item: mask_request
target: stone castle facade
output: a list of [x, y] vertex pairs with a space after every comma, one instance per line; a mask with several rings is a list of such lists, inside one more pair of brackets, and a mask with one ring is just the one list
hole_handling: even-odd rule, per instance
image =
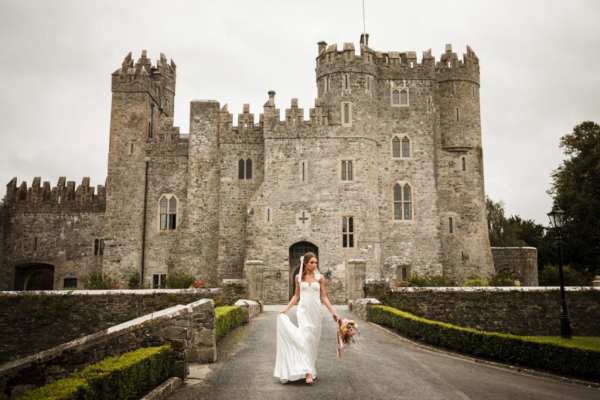
[[317, 98], [307, 121], [294, 98], [282, 117], [271, 91], [258, 119], [246, 104], [235, 125], [227, 108], [214, 101], [191, 101], [189, 135], [181, 134], [173, 124], [176, 66], [162, 55], [154, 66], [144, 51], [137, 61], [129, 54], [112, 76], [112, 97], [107, 185], [91, 188], [86, 178], [79, 187], [61, 177], [56, 188], [36, 177], [31, 186], [11, 180], [1, 211], [2, 267], [6, 272], [3, 289], [23, 289], [47, 281], [55, 288], [82, 287], [85, 275], [101, 271], [124, 286], [131, 275], [141, 274], [146, 285], [161, 286], [168, 275], [181, 271], [220, 286], [224, 279], [246, 278], [251, 296], [270, 302], [288, 301], [299, 256], [308, 249], [318, 253], [320, 271], [327, 277], [332, 298], [339, 303], [356, 294], [365, 279], [406, 279], [411, 274], [443, 275], [458, 282], [470, 277], [494, 274], [486, 221], [481, 137], [478, 58], [469, 47], [461, 60], [449, 45], [438, 61], [426, 50], [419, 62], [415, 52], [378, 52], [368, 46], [368, 35], [362, 35], [358, 53], [352, 43], [345, 43], [341, 49], [320, 41], [316, 61]]

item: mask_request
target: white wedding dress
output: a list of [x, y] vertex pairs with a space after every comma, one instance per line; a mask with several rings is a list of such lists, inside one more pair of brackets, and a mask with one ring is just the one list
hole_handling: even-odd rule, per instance
[[298, 327], [293, 323], [286, 314], [279, 314], [277, 320], [277, 346], [274, 376], [282, 382], [304, 379], [306, 374], [310, 372], [314, 378], [318, 377], [315, 365], [321, 333], [322, 319], [322, 305], [320, 299], [320, 282], [323, 277], [319, 274], [316, 282], [300, 282], [300, 297], [296, 311], [297, 315]]

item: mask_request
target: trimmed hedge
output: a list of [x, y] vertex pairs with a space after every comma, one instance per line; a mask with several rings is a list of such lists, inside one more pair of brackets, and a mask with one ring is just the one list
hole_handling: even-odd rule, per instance
[[137, 399], [173, 375], [175, 367], [176, 355], [169, 344], [163, 346], [143, 348], [117, 356], [107, 358], [97, 363], [89, 365], [81, 371], [69, 377], [61, 379], [47, 385], [25, 392], [18, 400], [33, 400], [48, 399], [52, 400], [107, 399]]
[[459, 352], [508, 363], [534, 368], [596, 381], [600, 381], [600, 351], [565, 346], [533, 340], [526, 337], [500, 333], [482, 331], [441, 322], [425, 319], [389, 306], [373, 305], [368, 308], [368, 320], [392, 328], [401, 334], [405, 336]]
[[248, 322], [248, 313], [246, 309], [236, 306], [221, 306], [215, 308], [215, 331], [216, 339], [219, 340], [228, 334], [231, 330]]

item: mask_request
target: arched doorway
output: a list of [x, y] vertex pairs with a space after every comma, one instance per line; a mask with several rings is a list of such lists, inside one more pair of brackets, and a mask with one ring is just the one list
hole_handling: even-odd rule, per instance
[[295, 289], [296, 282], [294, 278], [299, 272], [300, 262], [300, 257], [309, 251], [314, 253], [318, 256], [318, 247], [312, 243], [305, 241], [294, 243], [289, 249], [289, 261], [290, 265], [289, 270], [290, 271], [289, 278], [289, 299], [293, 296]]
[[49, 264], [39, 263], [27, 264], [19, 265], [15, 267], [15, 290], [53, 290], [54, 278], [54, 266]]

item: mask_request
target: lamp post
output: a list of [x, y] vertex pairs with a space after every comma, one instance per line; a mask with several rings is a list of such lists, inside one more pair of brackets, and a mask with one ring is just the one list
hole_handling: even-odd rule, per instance
[[560, 327], [560, 335], [562, 338], [569, 339], [571, 338], [571, 328], [565, 296], [563, 266], [562, 234], [561, 230], [564, 224], [564, 211], [555, 203], [552, 209], [548, 214], [551, 226], [556, 229], [558, 234], [559, 250], [559, 278], [560, 282], [561, 304]]

